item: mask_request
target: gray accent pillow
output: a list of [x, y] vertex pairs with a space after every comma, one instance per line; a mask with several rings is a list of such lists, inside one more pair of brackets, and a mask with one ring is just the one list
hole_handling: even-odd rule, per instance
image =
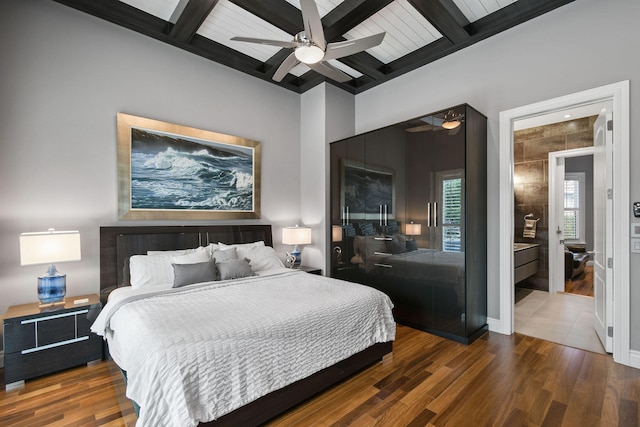
[[251, 268], [249, 262], [245, 259], [232, 259], [215, 263], [219, 273], [220, 280], [236, 279], [241, 278], [253, 276], [256, 274]]
[[174, 271], [174, 281], [173, 288], [176, 288], [192, 284], [212, 281], [216, 281], [216, 264], [214, 259], [206, 262], [190, 264], [172, 264]]
[[235, 247], [232, 248], [223, 250], [215, 250], [213, 253], [213, 258], [215, 258], [217, 262], [219, 262], [229, 260], [233, 260], [238, 259], [237, 252]]
[[391, 240], [386, 241], [387, 251], [393, 254], [398, 254], [403, 253], [407, 251], [407, 241], [405, 237], [401, 235], [397, 234], [391, 237]]

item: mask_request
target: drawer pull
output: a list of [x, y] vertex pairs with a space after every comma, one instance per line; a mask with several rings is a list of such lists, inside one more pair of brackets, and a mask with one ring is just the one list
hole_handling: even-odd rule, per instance
[[22, 355], [27, 354], [48, 349], [57, 347], [78, 342], [88, 340], [90, 336], [83, 336], [76, 338], [72, 339], [58, 342], [46, 345], [20, 351]]
[[385, 241], [389, 241], [393, 240], [392, 238], [388, 237], [374, 237], [374, 240]]
[[20, 323], [23, 324], [36, 323], [48, 320], [65, 317], [74, 316], [76, 315], [88, 313], [88, 309], [83, 309], [85, 310], [82, 310], [71, 312], [54, 315], [26, 320], [21, 321]]
[[394, 266], [387, 264], [375, 263], [374, 265], [378, 267], [388, 268], [392, 268]]
[[391, 253], [377, 252], [377, 251], [373, 253], [376, 255], [385, 256], [389, 256], [393, 255]]

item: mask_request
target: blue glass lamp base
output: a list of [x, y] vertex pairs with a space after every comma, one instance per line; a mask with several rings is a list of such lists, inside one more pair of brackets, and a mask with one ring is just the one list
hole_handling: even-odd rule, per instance
[[295, 257], [295, 260], [293, 264], [293, 268], [297, 268], [300, 267], [301, 263], [301, 252], [298, 247], [297, 244], [294, 249], [291, 253], [292, 256]]
[[54, 265], [51, 265], [45, 275], [38, 277], [38, 297], [41, 303], [44, 304], [64, 303], [64, 298], [66, 294], [66, 275], [62, 275], [57, 272]]

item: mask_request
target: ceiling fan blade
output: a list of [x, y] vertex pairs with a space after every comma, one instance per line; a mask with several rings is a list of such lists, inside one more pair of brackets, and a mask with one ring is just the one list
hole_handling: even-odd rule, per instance
[[269, 45], [287, 48], [296, 48], [299, 44], [295, 42], [281, 41], [277, 40], [261, 39], [257, 38], [241, 37], [232, 37], [231, 40], [237, 41], [254, 43], [259, 44]]
[[377, 34], [357, 39], [330, 43], [327, 46], [324, 60], [335, 59], [351, 55], [379, 45], [385, 37], [386, 32]]
[[324, 51], [326, 48], [326, 43], [324, 35], [324, 32], [321, 20], [316, 4], [314, 0], [300, 0], [301, 9], [304, 25], [305, 36]]
[[345, 73], [328, 63], [323, 61], [318, 63], [312, 64], [305, 64], [313, 70], [329, 78], [338, 82], [345, 82], [350, 80], [354, 78]]
[[424, 124], [426, 125], [421, 125], [413, 127], [407, 128], [406, 127], [405, 131], [412, 133], [429, 131], [436, 130], [438, 129], [434, 126], [429, 124]]
[[293, 51], [281, 64], [273, 75], [272, 80], [279, 82], [287, 75], [290, 70], [300, 63], [295, 56]]

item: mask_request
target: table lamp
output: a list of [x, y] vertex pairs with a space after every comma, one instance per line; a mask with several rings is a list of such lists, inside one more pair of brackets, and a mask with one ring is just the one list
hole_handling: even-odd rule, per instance
[[291, 268], [298, 267], [301, 265], [301, 253], [298, 245], [311, 244], [311, 227], [300, 227], [297, 225], [294, 227], [287, 227], [282, 229], [282, 244], [294, 245], [294, 249], [291, 254], [287, 254], [287, 260], [286, 265]]
[[412, 222], [408, 224], [406, 224], [406, 234], [409, 236], [416, 236], [421, 235], [421, 224], [415, 224]]
[[[343, 240], [342, 237], [343, 233], [342, 226], [338, 225], [332, 225], [332, 242], [340, 242]], [[339, 264], [341, 261], [342, 253], [342, 249], [340, 245], [336, 244], [333, 249], [333, 250], [336, 255], [336, 260]]]
[[46, 274], [38, 277], [38, 296], [41, 307], [62, 304], [66, 293], [66, 275], [59, 273], [56, 269], [54, 263], [60, 262], [77, 261], [81, 260], [81, 248], [79, 231], [57, 231], [50, 229], [44, 232], [21, 233], [20, 238], [20, 257], [22, 266], [42, 264], [50, 264]]

